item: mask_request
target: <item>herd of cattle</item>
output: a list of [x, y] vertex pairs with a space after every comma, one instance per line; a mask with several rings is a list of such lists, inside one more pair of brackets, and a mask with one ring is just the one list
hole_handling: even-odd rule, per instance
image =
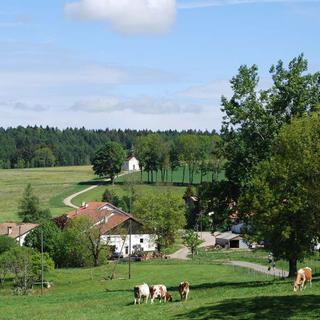
[[[149, 297], [152, 305], [155, 299], [159, 299], [160, 302], [172, 301], [172, 296], [167, 290], [166, 286], [162, 284], [155, 285], [149, 286], [145, 282], [144, 284], [138, 285], [134, 287], [134, 304], [139, 303], [140, 305], [142, 298], [147, 304]], [[298, 270], [296, 278], [294, 284], [294, 291], [303, 290], [305, 287], [306, 282], [309, 282], [310, 288], [312, 285], [312, 268], [306, 267]], [[184, 281], [179, 284], [178, 288], [181, 300], [187, 300], [190, 289], [190, 284], [186, 281]]]
[[[134, 287], [134, 304], [138, 303], [139, 304], [140, 304], [142, 299], [144, 299], [147, 304], [149, 297], [152, 305], [153, 304], [155, 299], [158, 299], [165, 302], [168, 301], [172, 301], [172, 297], [171, 295], [167, 290], [166, 286], [162, 284], [149, 286], [145, 283], [144, 284], [138, 285]], [[187, 300], [190, 289], [190, 284], [186, 281], [184, 281], [179, 284], [178, 288], [181, 299], [182, 300]]]

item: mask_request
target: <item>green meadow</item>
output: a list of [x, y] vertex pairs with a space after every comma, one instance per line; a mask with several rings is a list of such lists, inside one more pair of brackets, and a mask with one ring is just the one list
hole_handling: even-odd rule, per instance
[[40, 198], [41, 205], [45, 208], [50, 208], [53, 215], [58, 215], [70, 210], [70, 208], [64, 206], [63, 199], [73, 193], [86, 188], [91, 181], [96, 178], [93, 173], [90, 166], [73, 166], [69, 167], [38, 168], [28, 169], [0, 169], [0, 222], [7, 221], [15, 221], [19, 220], [17, 213], [18, 203], [27, 184], [31, 183], [34, 190], [34, 194]]
[[[253, 272], [247, 269], [205, 262], [157, 260], [149, 262], [137, 262], [132, 264], [132, 277], [129, 281], [127, 277], [128, 265], [123, 263], [118, 266], [115, 280], [106, 280], [111, 273], [113, 264], [91, 269], [60, 269], [46, 275], [46, 279], [53, 281], [54, 285], [51, 289], [46, 290], [42, 297], [38, 288], [31, 296], [13, 296], [9, 288], [0, 290], [0, 307], [2, 320], [30, 319], [48, 320], [71, 319], [83, 320], [122, 319], [154, 319], [227, 319], [267, 320], [276, 319], [319, 319], [320, 309], [319, 297], [320, 291], [319, 277], [315, 278], [311, 290], [309, 287], [302, 292], [294, 293], [292, 289], [292, 280], [275, 280], [263, 274]], [[144, 282], [148, 284], [165, 284], [173, 297], [173, 302], [136, 305], [133, 304], [133, 286]], [[177, 289], [178, 284], [184, 280], [189, 280], [191, 287], [189, 300], [181, 303]]]

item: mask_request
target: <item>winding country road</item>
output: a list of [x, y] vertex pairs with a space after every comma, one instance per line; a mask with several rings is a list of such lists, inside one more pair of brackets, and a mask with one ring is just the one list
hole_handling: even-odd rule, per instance
[[[67, 206], [73, 208], [78, 209], [79, 207], [73, 204], [72, 201], [74, 198], [97, 187], [102, 184], [95, 184], [97, 185], [93, 185], [85, 189], [71, 195], [67, 197], [63, 200], [63, 203]], [[116, 176], [118, 177], [123, 176], [129, 174], [128, 170]], [[110, 181], [110, 179], [105, 179], [107, 180], [103, 180], [106, 182]]]

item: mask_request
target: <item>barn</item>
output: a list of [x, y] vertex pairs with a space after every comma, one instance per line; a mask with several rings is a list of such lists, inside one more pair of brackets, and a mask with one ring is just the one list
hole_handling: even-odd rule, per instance
[[216, 245], [219, 245], [224, 248], [238, 248], [245, 249], [249, 248], [249, 247], [246, 241], [238, 234], [236, 234], [230, 231], [227, 232], [216, 234]]

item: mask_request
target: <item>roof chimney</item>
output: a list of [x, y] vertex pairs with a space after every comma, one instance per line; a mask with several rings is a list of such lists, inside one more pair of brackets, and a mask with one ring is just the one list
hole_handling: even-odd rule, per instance
[[82, 202], [81, 206], [82, 208], [86, 207], [86, 202]]
[[7, 233], [8, 235], [12, 234], [12, 226], [8, 226], [7, 229]]

